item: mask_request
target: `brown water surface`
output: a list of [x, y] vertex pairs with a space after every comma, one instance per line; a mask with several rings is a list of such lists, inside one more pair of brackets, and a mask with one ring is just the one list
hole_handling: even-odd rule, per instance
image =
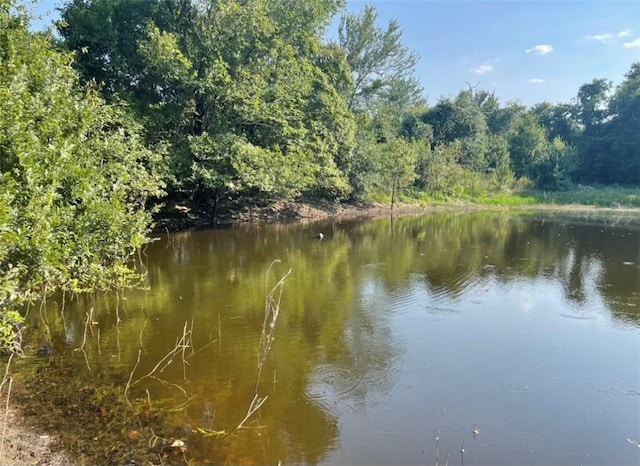
[[[111, 374], [135, 401], [145, 397], [151, 408], [183, 430], [190, 464], [426, 465], [447, 464], [640, 465], [640, 258], [640, 218], [559, 214], [511, 214], [482, 212], [437, 214], [420, 217], [216, 229], [163, 236], [145, 251], [148, 290], [81, 299], [50, 307], [46, 316], [54, 353], [74, 362], [76, 377], [90, 380], [98, 374]], [[285, 281], [272, 345], [257, 385], [259, 398], [267, 397], [263, 405], [238, 429], [254, 397], [266, 292], [291, 268], [291, 274]], [[165, 360], [184, 333], [192, 328], [188, 347]], [[37, 361], [36, 349], [46, 333], [33, 331], [29, 344]], [[43, 329], [35, 312], [32, 328]], [[313, 239], [321, 230], [324, 240]]]

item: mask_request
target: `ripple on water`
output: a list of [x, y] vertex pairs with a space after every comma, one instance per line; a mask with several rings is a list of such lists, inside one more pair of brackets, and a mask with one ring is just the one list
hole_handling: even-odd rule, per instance
[[403, 287], [390, 292], [390, 303], [389, 310], [394, 313], [397, 312], [402, 312], [416, 305], [416, 297], [411, 287]]
[[309, 398], [334, 403], [343, 399], [356, 392], [363, 383], [363, 378], [359, 376], [349, 369], [338, 367], [331, 365], [326, 364], [316, 366], [314, 372], [311, 382], [307, 391]]
[[577, 320], [593, 320], [597, 318], [593, 315], [589, 315], [583, 306], [572, 302], [570, 302], [567, 306], [571, 312], [567, 312], [559, 313], [558, 315], [565, 318]]
[[449, 307], [441, 304], [444, 302], [459, 298], [467, 291], [469, 287], [476, 283], [476, 275], [469, 269], [465, 269], [457, 272], [454, 276], [448, 277], [446, 283], [442, 284], [438, 283], [429, 283], [431, 306], [434, 307]]
[[344, 368], [329, 364], [323, 364], [316, 366], [307, 393], [308, 398], [330, 405], [346, 401], [352, 401], [359, 405], [366, 400], [368, 405], [375, 405], [375, 398], [384, 398], [393, 390], [402, 370], [401, 358], [384, 355], [369, 354], [358, 364], [354, 364], [352, 369]]

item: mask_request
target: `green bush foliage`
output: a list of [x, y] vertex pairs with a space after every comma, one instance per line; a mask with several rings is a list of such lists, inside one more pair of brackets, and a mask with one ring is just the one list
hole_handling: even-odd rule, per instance
[[144, 209], [148, 197], [161, 195], [161, 185], [155, 171], [162, 161], [159, 153], [146, 148], [138, 125], [119, 105], [107, 105], [96, 92], [79, 86], [76, 74], [71, 66], [72, 55], [54, 50], [48, 36], [29, 32], [27, 14], [4, 0], [0, 4], [0, 184], [0, 310], [1, 334], [5, 339], [18, 319], [14, 312], [24, 303], [59, 290], [74, 292], [105, 289], [124, 285], [136, 275], [131, 267], [132, 253], [146, 242], [152, 214]]

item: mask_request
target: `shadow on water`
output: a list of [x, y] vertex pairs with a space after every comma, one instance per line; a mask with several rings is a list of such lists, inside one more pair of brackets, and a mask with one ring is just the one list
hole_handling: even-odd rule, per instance
[[[532, 213], [516, 215], [484, 212], [472, 214], [452, 213], [403, 218], [227, 228], [163, 235], [145, 250], [146, 288], [115, 294], [76, 297], [29, 313], [26, 357], [21, 361], [23, 406], [44, 424], [63, 433], [60, 444], [89, 463], [296, 464], [432, 464], [435, 436], [447, 437], [455, 454], [466, 437], [467, 464], [511, 464], [532, 461], [538, 464], [598, 464], [606, 448], [593, 452], [594, 414], [576, 409], [565, 414], [582, 432], [583, 440], [553, 441], [540, 431], [561, 432], [572, 424], [541, 413], [573, 396], [590, 403], [601, 400], [604, 412], [614, 424], [620, 408], [638, 407], [637, 397], [623, 395], [640, 390], [633, 373], [622, 383], [617, 372], [591, 376], [588, 365], [569, 358], [590, 347], [576, 343], [588, 338], [598, 343], [603, 359], [631, 350], [640, 328], [640, 223], [633, 217], [578, 216]], [[273, 341], [258, 383], [264, 404], [238, 429], [254, 397], [266, 293], [290, 267], [293, 273], [285, 282]], [[495, 433], [469, 438], [479, 417]], [[614, 387], [613, 397], [599, 400], [603, 386]], [[618, 463], [634, 457], [624, 447]], [[565, 345], [565, 357], [554, 356], [559, 346]], [[583, 448], [592, 452], [587, 459], [576, 453]], [[266, 272], [274, 259], [280, 259], [268, 277]], [[526, 368], [516, 361], [530, 361]]]

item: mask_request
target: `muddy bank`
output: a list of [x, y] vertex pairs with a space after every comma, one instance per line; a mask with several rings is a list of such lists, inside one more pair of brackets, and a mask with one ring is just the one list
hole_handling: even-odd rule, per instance
[[69, 465], [74, 463], [63, 454], [53, 449], [52, 444], [55, 438], [37, 428], [32, 421], [22, 415], [21, 410], [10, 406], [8, 412], [5, 411], [4, 399], [0, 407], [0, 418], [4, 422], [2, 436], [3, 442], [0, 454], [0, 464], [7, 466], [38, 465], [46, 466]]
[[230, 203], [213, 211], [212, 207], [207, 205], [196, 205], [185, 199], [171, 199], [162, 205], [154, 218], [156, 231], [175, 231], [204, 228], [220, 225], [225, 225], [243, 223], [282, 223], [300, 221], [310, 221], [331, 218], [367, 218], [394, 215], [405, 215], [420, 214], [445, 210], [476, 210], [484, 207], [462, 202], [445, 206], [422, 206], [415, 204], [398, 203], [392, 210], [389, 204], [340, 203], [322, 202], [303, 202], [281, 201], [270, 203], [246, 203], [241, 205]]
[[640, 212], [638, 208], [614, 207], [607, 208], [594, 206], [570, 204], [566, 205], [550, 204], [538, 204], [515, 206], [497, 206], [483, 205], [460, 201], [454, 202], [444, 205], [436, 205], [422, 206], [418, 204], [397, 203], [392, 210], [388, 203], [381, 204], [314, 202], [281, 201], [270, 203], [245, 203], [241, 205], [233, 203], [224, 204], [214, 211], [210, 205], [196, 205], [186, 199], [168, 199], [159, 209], [154, 219], [154, 229], [159, 232], [164, 231], [179, 231], [191, 229], [201, 229], [221, 225], [227, 225], [243, 223], [283, 223], [301, 221], [312, 221], [330, 218], [371, 218], [395, 215], [418, 215], [446, 211], [509, 210], [551, 210], [575, 212], [597, 211], [602, 212], [611, 211], [623, 214]]

